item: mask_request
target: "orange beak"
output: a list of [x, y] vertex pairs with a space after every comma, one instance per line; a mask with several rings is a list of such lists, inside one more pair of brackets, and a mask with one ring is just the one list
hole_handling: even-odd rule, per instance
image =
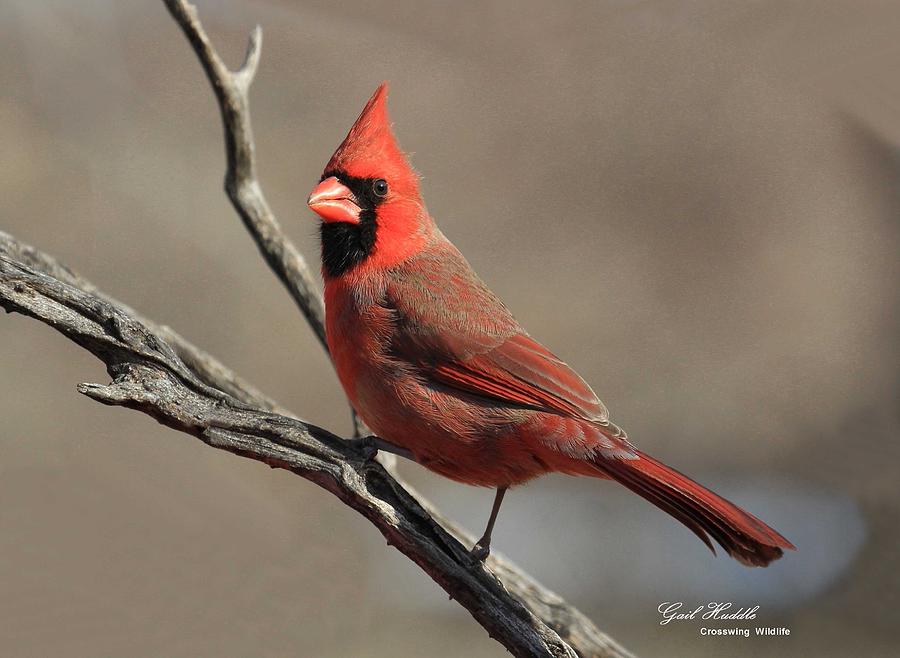
[[342, 222], [356, 224], [360, 222], [361, 209], [352, 191], [333, 176], [322, 181], [314, 188], [307, 201], [309, 207], [325, 222]]

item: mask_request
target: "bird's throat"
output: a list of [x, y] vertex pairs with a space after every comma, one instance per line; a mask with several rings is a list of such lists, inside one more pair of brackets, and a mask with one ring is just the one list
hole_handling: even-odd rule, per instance
[[341, 222], [324, 222], [320, 225], [321, 251], [323, 273], [326, 277], [337, 278], [356, 267], [366, 260], [374, 250], [376, 239], [376, 226], [375, 211], [366, 209], [360, 215], [360, 222], [356, 224]]

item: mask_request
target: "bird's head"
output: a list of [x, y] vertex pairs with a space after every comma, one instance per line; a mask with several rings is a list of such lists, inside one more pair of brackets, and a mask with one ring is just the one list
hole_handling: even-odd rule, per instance
[[345, 138], [330, 159], [318, 184], [309, 196], [308, 205], [321, 219], [323, 271], [326, 277], [337, 277], [361, 265], [387, 267], [404, 259], [419, 249], [428, 237], [432, 224], [419, 194], [418, 177], [399, 147], [387, 115], [387, 84], [382, 83], [370, 99]]

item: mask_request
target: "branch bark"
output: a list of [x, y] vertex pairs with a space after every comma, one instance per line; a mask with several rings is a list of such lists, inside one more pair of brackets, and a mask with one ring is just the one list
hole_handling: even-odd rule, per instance
[[[212, 446], [286, 469], [319, 484], [370, 520], [396, 548], [412, 559], [515, 655], [625, 657], [632, 655], [595, 627], [584, 615], [495, 552], [488, 560], [489, 570], [471, 560], [459, 540], [471, 545], [473, 537], [447, 520], [379, 464], [366, 461], [335, 435], [294, 417], [216, 360], [165, 326], [157, 325], [100, 292], [91, 284], [54, 259], [0, 232], [0, 307], [42, 320], [102, 359], [113, 381], [110, 385], [81, 384], [79, 391], [103, 403], [137, 409], [176, 429], [192, 434]], [[321, 342], [325, 346], [323, 301], [305, 259], [283, 233], [264, 197], [257, 176], [247, 94], [260, 58], [261, 28], [253, 31], [244, 63], [237, 72], [230, 72], [212, 47], [192, 6], [180, 0], [164, 0], [197, 54], [215, 92], [222, 115], [227, 155], [226, 191], [267, 263], [287, 288]], [[355, 418], [357, 435], [366, 428]]]

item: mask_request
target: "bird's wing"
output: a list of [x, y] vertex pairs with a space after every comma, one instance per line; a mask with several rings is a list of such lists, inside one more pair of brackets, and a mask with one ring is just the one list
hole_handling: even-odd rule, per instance
[[565, 363], [526, 333], [501, 302], [480, 280], [457, 250], [448, 243], [440, 252], [417, 258], [395, 274], [388, 303], [396, 315], [396, 328], [391, 348], [397, 357], [416, 365], [418, 372], [436, 383], [495, 401], [551, 412], [603, 424], [608, 422], [608, 411], [587, 383]]
[[492, 349], [463, 360], [444, 360], [434, 364], [430, 371], [436, 381], [472, 393], [493, 399], [602, 423], [608, 420], [608, 411], [588, 385], [566, 364], [526, 334], [520, 333], [510, 337]]

